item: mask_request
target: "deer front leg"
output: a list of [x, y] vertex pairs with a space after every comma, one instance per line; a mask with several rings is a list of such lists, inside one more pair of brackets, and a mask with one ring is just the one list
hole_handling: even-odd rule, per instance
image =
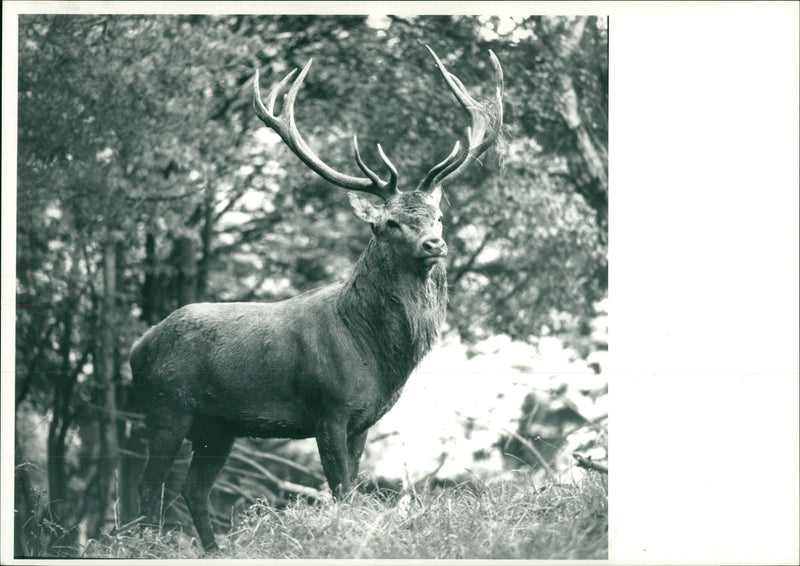
[[360, 461], [364, 448], [367, 436], [367, 431], [365, 431], [360, 434], [348, 436], [348, 445], [349, 467], [348, 466], [349, 477], [351, 484], [355, 484], [358, 474]]
[[351, 485], [347, 435], [346, 430], [346, 423], [340, 420], [321, 420], [317, 427], [316, 438], [323, 469], [334, 497], [339, 498], [350, 490]]

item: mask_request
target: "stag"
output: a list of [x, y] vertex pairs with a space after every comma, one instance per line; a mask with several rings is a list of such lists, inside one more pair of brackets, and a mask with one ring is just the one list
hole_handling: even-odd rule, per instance
[[[363, 162], [355, 136], [353, 140], [354, 159], [365, 177], [348, 176], [328, 166], [313, 152], [298, 131], [294, 118], [294, 101], [311, 65], [309, 60], [298, 76], [293, 69], [262, 101], [256, 70], [253, 101], [256, 114], [305, 165], [327, 181], [346, 190], [354, 216], [372, 227], [373, 236], [347, 280], [276, 303], [201, 303], [184, 306], [147, 331], [132, 347], [133, 400], [145, 416], [150, 455], [139, 486], [142, 521], [150, 526], [160, 523], [162, 485], [184, 438], [191, 440], [193, 454], [182, 492], [205, 551], [218, 549], [207, 510], [209, 493], [238, 436], [291, 439], [315, 438], [326, 479], [335, 498], [352, 488], [369, 429], [395, 404], [407, 379], [436, 341], [445, 317], [447, 294], [445, 264], [447, 246], [442, 237], [441, 182], [455, 178], [494, 143], [502, 124], [502, 70], [495, 54], [489, 51], [496, 87], [491, 103], [478, 103], [428, 46], [444, 81], [471, 118], [464, 147], [458, 140], [449, 155], [431, 169], [413, 191], [398, 191], [397, 171], [378, 143], [378, 154], [389, 172], [388, 180], [380, 177]], [[279, 113], [274, 112], [276, 99], [294, 77]], [[376, 206], [356, 192], [374, 195], [384, 202]]]

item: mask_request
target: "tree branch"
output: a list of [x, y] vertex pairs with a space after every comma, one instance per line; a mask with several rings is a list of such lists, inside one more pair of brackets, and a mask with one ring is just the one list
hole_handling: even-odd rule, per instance
[[467, 261], [456, 271], [449, 284], [453, 288], [465, 274], [472, 270], [477, 258], [489, 242], [493, 234], [493, 230], [488, 230], [477, 249], [472, 253]]
[[577, 466], [587, 469], [594, 470], [603, 474], [608, 474], [608, 466], [606, 465], [595, 462], [590, 457], [586, 458], [574, 452], [573, 457], [575, 458]]

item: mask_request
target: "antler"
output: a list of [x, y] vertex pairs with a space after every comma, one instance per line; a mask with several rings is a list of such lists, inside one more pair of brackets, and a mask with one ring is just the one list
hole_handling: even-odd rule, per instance
[[503, 95], [503, 78], [502, 69], [494, 52], [489, 50], [490, 59], [494, 69], [495, 94], [493, 108], [482, 105], [470, 96], [463, 84], [457, 77], [448, 71], [433, 50], [426, 45], [448, 86], [470, 117], [470, 125], [467, 129], [468, 144], [463, 151], [459, 152], [459, 143], [447, 158], [432, 168], [417, 187], [419, 191], [429, 192], [446, 178], [453, 179], [459, 175], [495, 142], [499, 134], [503, 119], [502, 99]]
[[384, 181], [363, 162], [360, 155], [356, 138], [353, 139], [354, 153], [357, 164], [367, 178], [350, 176], [336, 171], [322, 161], [309, 147], [298, 131], [294, 119], [294, 103], [300, 87], [308, 72], [313, 60], [309, 60], [292, 84], [285, 96], [280, 116], [274, 114], [274, 105], [279, 93], [297, 73], [297, 69], [292, 70], [267, 94], [266, 105], [262, 102], [259, 86], [259, 73], [256, 69], [254, 81], [254, 98], [253, 105], [258, 116], [265, 124], [276, 132], [295, 155], [312, 170], [331, 183], [345, 189], [364, 192], [376, 195], [386, 201], [397, 192], [397, 171], [378, 143], [378, 152], [382, 161], [390, 171], [389, 181]]

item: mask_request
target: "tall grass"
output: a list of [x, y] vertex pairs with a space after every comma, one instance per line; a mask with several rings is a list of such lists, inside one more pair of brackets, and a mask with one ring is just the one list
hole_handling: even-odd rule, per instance
[[[608, 555], [608, 523], [607, 476], [591, 472], [578, 482], [537, 488], [528, 474], [520, 474], [512, 479], [489, 484], [474, 480], [443, 488], [427, 489], [417, 493], [388, 497], [383, 494], [356, 492], [341, 501], [328, 500], [312, 502], [302, 499], [278, 511], [261, 499], [234, 520], [231, 532], [217, 536], [222, 548], [214, 558], [321, 559], [325, 558], [486, 559], [605, 559]], [[204, 556], [191, 527], [187, 524], [185, 532], [175, 531], [164, 534], [148, 531], [108, 536], [88, 544], [82, 555], [92, 558], [197, 558]]]

